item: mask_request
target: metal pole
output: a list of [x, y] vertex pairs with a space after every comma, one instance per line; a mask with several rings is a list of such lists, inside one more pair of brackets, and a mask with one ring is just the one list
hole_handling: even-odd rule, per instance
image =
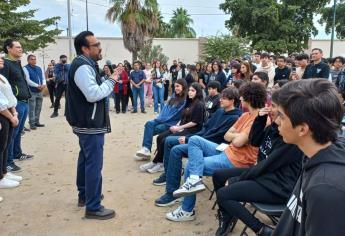
[[89, 28], [88, 19], [88, 0], [86, 0], [86, 28], [87, 32]]
[[336, 0], [334, 0], [333, 9], [333, 13], [332, 26], [331, 39], [330, 54], [330, 58], [334, 57], [333, 56], [334, 39], [335, 24], [336, 12]]
[[71, 13], [70, 0], [67, 0], [67, 4], [68, 16], [68, 30], [67, 34], [69, 39], [69, 58], [71, 61], [72, 57], [72, 35], [71, 18]]

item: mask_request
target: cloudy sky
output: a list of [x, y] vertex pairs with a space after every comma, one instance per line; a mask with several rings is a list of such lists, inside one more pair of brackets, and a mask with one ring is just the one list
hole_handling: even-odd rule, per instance
[[[219, 4], [224, 0], [193, 0], [189, 1], [183, 0], [158, 0], [159, 5], [165, 21], [168, 22], [172, 15], [172, 11], [178, 7], [182, 6], [187, 9], [194, 22], [193, 26], [198, 36], [205, 36], [221, 34], [229, 32], [224, 25], [225, 20], [229, 18], [223, 11], [219, 10]], [[93, 31], [98, 36], [114, 36], [121, 37], [121, 33], [119, 25], [108, 22], [105, 18], [106, 11], [109, 6], [109, 0], [88, 0], [89, 12], [89, 30]], [[61, 35], [66, 35], [67, 34], [66, 30], [68, 25], [67, 12], [67, 0], [32, 0], [30, 4], [26, 8], [37, 9], [36, 18], [41, 19], [53, 16], [59, 16], [62, 18], [58, 23], [58, 28], [64, 30]], [[71, 0], [72, 18], [72, 33], [76, 34], [81, 31], [86, 29], [86, 21], [85, 0]], [[323, 27], [318, 26], [319, 34], [316, 38], [331, 38], [324, 33]]]

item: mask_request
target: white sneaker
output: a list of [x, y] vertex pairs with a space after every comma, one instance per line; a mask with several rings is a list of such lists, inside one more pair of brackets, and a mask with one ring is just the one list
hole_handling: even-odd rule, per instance
[[0, 189], [13, 188], [17, 187], [17, 185], [18, 187], [20, 183], [16, 181], [5, 178], [4, 178], [0, 180]]
[[206, 188], [202, 181], [202, 179], [196, 180], [190, 179], [192, 178], [187, 178], [186, 182], [178, 189], [173, 192], [173, 196], [176, 198], [178, 198], [193, 195], [200, 192], [204, 191]]
[[190, 221], [195, 220], [195, 211], [189, 212], [182, 210], [182, 205], [175, 210], [166, 214], [166, 218], [169, 220], [177, 222]]
[[156, 164], [157, 163], [149, 162], [147, 163], [146, 163], [142, 165], [141, 164], [139, 168], [141, 172], [147, 172], [147, 170], [153, 168]]
[[3, 177], [10, 180], [18, 181], [16, 182], [21, 182], [23, 178], [20, 176], [14, 174], [10, 172], [6, 172], [8, 173]]
[[4, 201], [3, 200], [3, 199], [0, 195], [0, 202]]
[[146, 160], [150, 160], [151, 156], [151, 152], [146, 147], [142, 147], [138, 152], [137, 150], [135, 157], [134, 156], [135, 160], [141, 161]]
[[164, 171], [164, 167], [163, 163], [157, 163], [156, 165], [149, 169], [147, 169], [148, 172], [152, 174], [155, 173], [162, 172]]

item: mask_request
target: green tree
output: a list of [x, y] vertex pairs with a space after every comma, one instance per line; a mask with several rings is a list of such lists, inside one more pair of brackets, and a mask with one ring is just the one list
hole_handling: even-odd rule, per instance
[[226, 61], [230, 61], [231, 59], [241, 57], [245, 54], [250, 53], [249, 46], [249, 42], [245, 39], [234, 36], [226, 35], [222, 35], [220, 36], [216, 36], [207, 38], [207, 40], [203, 46], [203, 53], [202, 58], [206, 61], [211, 61], [215, 59]]
[[[343, 0], [338, 3], [337, 2], [336, 11], [335, 26], [335, 30], [337, 34], [337, 37], [341, 39], [345, 39], [345, 1]], [[321, 18], [319, 22], [322, 24], [326, 23], [326, 33], [330, 33], [332, 29], [333, 19], [333, 7], [326, 7], [322, 9], [321, 8], [320, 14], [321, 12]]]
[[55, 42], [56, 37], [61, 31], [57, 29], [46, 29], [50, 27], [48, 26], [53, 26], [60, 17], [53, 17], [42, 20], [41, 21], [33, 19], [36, 9], [22, 11], [17, 8], [27, 6], [30, 2], [30, 0], [9, 0], [5, 1], [0, 1], [0, 42], [1, 46], [6, 39], [11, 38], [20, 41], [25, 51], [34, 51], [40, 48], [46, 47], [48, 43]]
[[173, 11], [173, 15], [170, 21], [171, 35], [172, 37], [179, 38], [195, 38], [196, 34], [195, 30], [191, 27], [191, 24], [193, 24], [193, 21], [191, 17], [188, 13], [187, 10], [181, 7]]
[[109, 0], [113, 4], [108, 10], [106, 16], [107, 19], [112, 22], [119, 22], [121, 25], [121, 29], [123, 36], [123, 40], [125, 48], [129, 50], [132, 54], [132, 61], [136, 60], [138, 52], [142, 49], [144, 45], [145, 39], [150, 38], [158, 28], [158, 5], [156, 0]]
[[158, 29], [154, 32], [153, 37], [156, 38], [167, 38], [171, 37], [171, 27], [169, 23], [164, 22], [163, 17], [161, 14], [161, 12], [159, 12], [158, 15]]
[[256, 50], [262, 50], [275, 53], [288, 53], [300, 51], [307, 47], [308, 41], [310, 37], [318, 32], [313, 22], [313, 18], [319, 9], [325, 6], [329, 0], [306, 0], [302, 1], [296, 0], [262, 0], [258, 1], [248, 0], [227, 0], [219, 6], [225, 13], [230, 14], [230, 19], [225, 22], [226, 26], [229, 30], [235, 31], [236, 35], [250, 39], [252, 48]]
[[145, 44], [141, 51], [139, 52], [138, 57], [141, 61], [146, 63], [147, 62], [151, 63], [155, 60], [158, 60], [162, 63], [160, 64], [165, 64], [168, 62], [169, 58], [162, 52], [163, 50], [160, 45], [154, 45], [153, 47], [152, 41], [154, 40], [150, 39], [145, 41]]

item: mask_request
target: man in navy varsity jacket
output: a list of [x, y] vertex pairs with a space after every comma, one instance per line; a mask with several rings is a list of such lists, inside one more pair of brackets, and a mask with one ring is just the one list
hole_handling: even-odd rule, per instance
[[31, 92], [31, 96], [29, 100], [29, 121], [30, 129], [34, 130], [38, 127], [44, 127], [44, 125], [39, 122], [40, 118], [41, 109], [42, 109], [43, 96], [42, 91], [46, 86], [46, 82], [43, 70], [38, 66], [36, 64], [36, 56], [31, 54], [27, 58], [28, 63], [23, 69], [27, 83], [28, 83]]
[[[114, 210], [104, 208], [100, 203], [102, 194], [102, 176], [101, 172], [103, 164], [103, 157], [104, 135], [111, 131], [108, 111], [106, 108], [106, 98], [112, 93], [115, 83], [113, 76], [102, 83], [96, 62], [102, 59], [100, 43], [91, 31], [84, 31], [75, 37], [74, 45], [78, 56], [71, 63], [67, 85], [66, 108], [66, 119], [71, 126], [74, 133], [78, 136], [80, 149], [77, 167], [77, 187], [79, 192], [78, 199], [78, 206], [82, 207], [86, 205], [85, 217], [91, 219], [97, 219], [104, 220], [112, 218], [116, 215]], [[115, 76], [119, 73], [115, 69]]]

